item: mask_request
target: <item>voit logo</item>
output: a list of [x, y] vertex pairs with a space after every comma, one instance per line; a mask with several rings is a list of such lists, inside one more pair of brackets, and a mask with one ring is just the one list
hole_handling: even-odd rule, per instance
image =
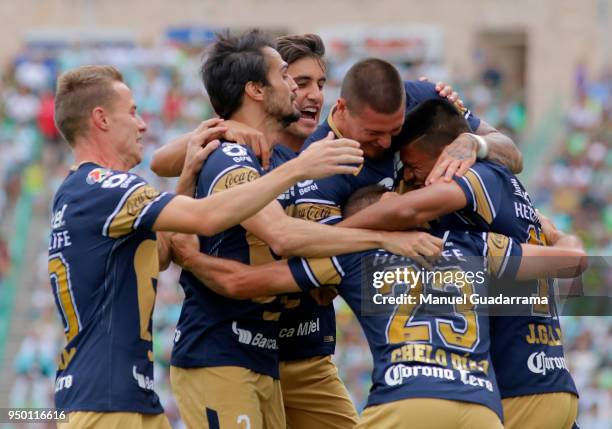
[[567, 370], [566, 363], [564, 357], [549, 357], [543, 352], [535, 352], [530, 355], [527, 361], [527, 366], [530, 371], [535, 374], [539, 374], [543, 376], [552, 371], [559, 370]]

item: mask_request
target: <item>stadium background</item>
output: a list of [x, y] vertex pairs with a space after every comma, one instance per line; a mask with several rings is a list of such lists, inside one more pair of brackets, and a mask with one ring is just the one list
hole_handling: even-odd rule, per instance
[[[276, 34], [315, 32], [323, 36], [328, 49], [329, 79], [325, 90], [327, 107], [335, 101], [344, 72], [354, 61], [365, 56], [379, 56], [394, 62], [407, 80], [423, 76], [451, 83], [474, 112], [514, 138], [525, 155], [525, 172], [521, 175], [537, 206], [563, 229], [582, 235], [591, 255], [612, 255], [612, 72], [610, 39], [612, 0], [517, 0], [510, 2], [488, 0], [442, 1], [390, 0], [386, 1], [346, 0], [300, 2], [292, 0], [184, 0], [175, 2], [130, 0], [25, 0], [0, 2], [0, 202], [0, 407], [52, 407], [53, 378], [59, 349], [64, 341], [45, 270], [50, 199], [71, 165], [70, 153], [53, 128], [53, 85], [58, 72], [86, 63], [109, 63], [119, 66], [134, 92], [141, 114], [148, 123], [144, 163], [136, 170], [159, 187], [172, 188], [173, 182], [158, 178], [147, 169], [151, 154], [160, 145], [212, 115], [198, 75], [202, 48], [212, 40], [215, 31], [222, 28], [243, 29], [258, 26]], [[566, 357], [581, 394], [579, 420], [586, 429], [612, 428], [612, 317], [563, 317]], [[182, 298], [175, 268], [161, 274], [155, 316], [156, 389], [176, 427], [182, 427], [169, 388], [167, 376], [172, 337]], [[369, 355], [356, 322], [342, 301], [338, 300], [338, 347], [335, 359], [357, 405], [362, 406], [369, 387]], [[608, 288], [612, 282], [610, 269], [604, 278]]]

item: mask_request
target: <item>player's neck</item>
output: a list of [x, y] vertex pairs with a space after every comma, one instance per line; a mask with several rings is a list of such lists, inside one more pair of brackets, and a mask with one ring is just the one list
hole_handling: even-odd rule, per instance
[[96, 144], [92, 141], [86, 140], [81, 141], [77, 141], [73, 148], [74, 157], [76, 165], [80, 165], [84, 163], [91, 162], [106, 168], [121, 171], [127, 171], [133, 167], [131, 165], [127, 165], [117, 153], [110, 148], [110, 145], [100, 144]]
[[299, 152], [304, 144], [305, 139], [301, 137], [291, 133], [285, 130], [278, 133], [277, 142], [289, 148], [295, 152]]
[[277, 119], [270, 116], [258, 106], [254, 106], [244, 105], [231, 116], [231, 119], [244, 124], [262, 133], [268, 142], [275, 143], [278, 135], [281, 130], [281, 125]]

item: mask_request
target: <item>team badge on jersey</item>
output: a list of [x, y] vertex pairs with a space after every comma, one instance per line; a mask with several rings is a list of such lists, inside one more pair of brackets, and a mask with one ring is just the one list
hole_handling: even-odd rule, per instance
[[86, 183], [90, 185], [104, 181], [105, 179], [113, 174], [111, 170], [103, 168], [95, 168], [89, 172], [86, 178]]

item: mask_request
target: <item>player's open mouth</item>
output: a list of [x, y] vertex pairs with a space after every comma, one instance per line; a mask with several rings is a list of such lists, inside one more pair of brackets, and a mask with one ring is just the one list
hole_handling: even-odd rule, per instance
[[301, 120], [305, 122], [317, 124], [316, 123], [319, 111], [319, 108], [315, 107], [307, 107], [299, 111], [301, 115]]

